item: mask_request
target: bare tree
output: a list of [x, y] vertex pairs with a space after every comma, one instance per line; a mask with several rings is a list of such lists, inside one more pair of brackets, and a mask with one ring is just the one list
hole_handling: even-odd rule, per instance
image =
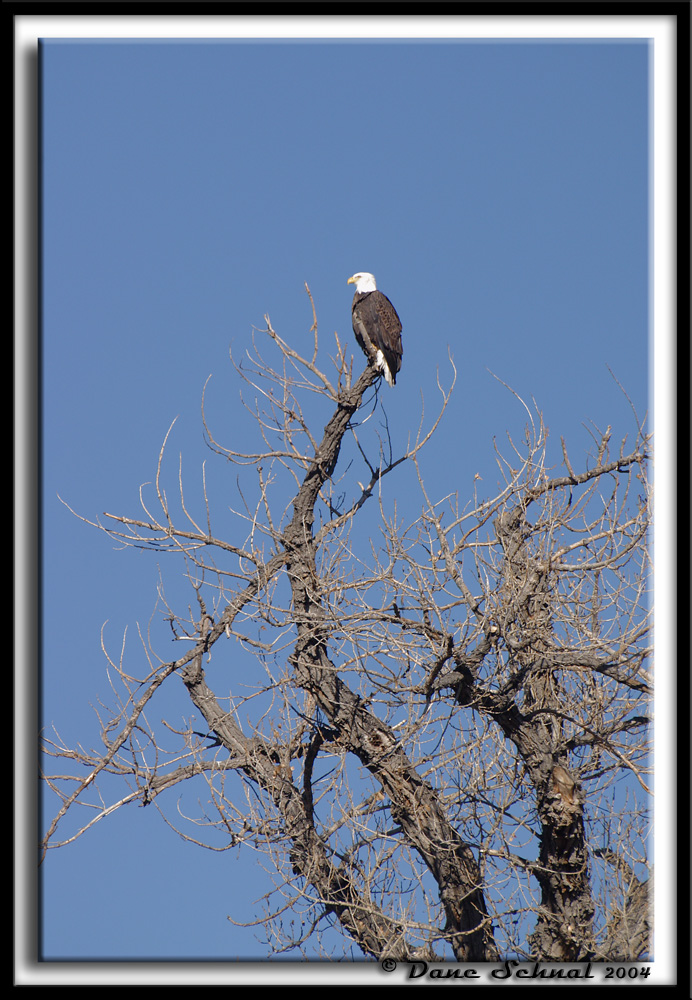
[[[127, 803], [154, 804], [171, 826], [161, 793], [183, 783], [203, 783], [208, 804], [179, 831], [190, 840], [263, 850], [276, 881], [262, 921], [272, 953], [295, 949], [317, 958], [327, 928], [341, 932], [342, 955], [488, 961], [511, 957], [564, 961], [643, 958], [651, 945], [648, 898], [650, 630], [648, 439], [636, 420], [635, 441], [612, 448], [610, 429], [593, 432], [593, 452], [575, 470], [563, 440], [560, 470], [548, 468], [546, 431], [539, 410], [527, 408], [522, 442], [494, 448], [502, 479], [496, 496], [436, 499], [427, 492], [418, 457], [443, 419], [454, 384], [454, 366], [432, 423], [423, 414], [416, 439], [396, 457], [385, 426], [377, 425], [379, 373], [370, 365], [354, 379], [351, 359], [337, 337], [329, 374], [318, 366], [318, 331], [313, 306], [313, 356], [303, 358], [268, 325], [236, 370], [262, 443], [253, 451], [219, 443], [203, 418], [210, 449], [246, 478], [239, 478], [233, 538], [216, 532], [217, 515], [203, 479], [204, 516], [192, 516], [180, 475], [175, 502], [163, 488], [164, 441], [150, 503], [142, 494], [142, 516], [107, 515], [92, 523], [120, 543], [179, 555], [193, 600], [182, 609], [159, 588], [159, 609], [183, 651], [175, 660], [160, 656], [144, 634], [139, 678], [105, 649], [115, 702], [101, 721], [104, 750], [65, 746], [56, 733], [45, 739], [45, 753], [67, 771], [43, 775], [61, 801], [43, 840], [43, 851], [70, 842]], [[152, 726], [149, 712], [162, 686], [182, 683], [206, 729], [196, 732], [189, 721]], [[420, 491], [419, 513], [408, 524], [385, 488], [408, 463]], [[220, 652], [227, 669], [227, 698], [207, 685], [208, 664]], [[303, 412], [311, 395], [331, 412], [322, 432], [311, 426]], [[62, 831], [78, 806], [91, 810], [91, 818]], [[250, 652], [252, 681], [234, 669]]]

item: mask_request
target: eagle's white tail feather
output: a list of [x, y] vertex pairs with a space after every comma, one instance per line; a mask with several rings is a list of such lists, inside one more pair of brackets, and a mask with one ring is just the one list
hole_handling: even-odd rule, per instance
[[390, 386], [393, 387], [393, 382], [390, 369], [385, 359], [382, 351], [378, 349], [377, 353], [375, 365], [379, 370], [383, 372], [385, 379]]

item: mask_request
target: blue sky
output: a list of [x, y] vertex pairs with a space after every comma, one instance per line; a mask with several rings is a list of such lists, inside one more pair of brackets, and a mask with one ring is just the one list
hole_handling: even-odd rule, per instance
[[[497, 480], [492, 438], [521, 435], [526, 413], [492, 372], [544, 412], [557, 465], [562, 434], [575, 465], [592, 443], [586, 425], [612, 426], [614, 440], [636, 433], [629, 404], [608, 371], [623, 385], [641, 418], [649, 408], [648, 47], [644, 42], [169, 42], [50, 42], [42, 49], [42, 519], [43, 541], [42, 718], [68, 742], [98, 743], [94, 706], [110, 695], [99, 638], [103, 621], [110, 651], [119, 650], [125, 628], [137, 664], [136, 622], [146, 629], [156, 598], [160, 556], [114, 548], [107, 538], [74, 516], [57, 497], [90, 520], [106, 511], [137, 517], [139, 484], [152, 481], [162, 440], [175, 417], [167, 466], [174, 487], [179, 453], [192, 483], [213, 459], [202, 438], [201, 393], [209, 374], [208, 414], [224, 443], [241, 445], [251, 432], [227, 351], [241, 356], [266, 312], [280, 335], [300, 350], [310, 344], [312, 316], [304, 285], [313, 291], [324, 354], [331, 352], [333, 331], [352, 346], [356, 371], [365, 363], [351, 335], [349, 274], [371, 270], [403, 319], [404, 360], [395, 390], [381, 391], [398, 452], [417, 429], [422, 403], [431, 415], [437, 404], [436, 378], [450, 382], [449, 350], [459, 372], [453, 402], [422, 463], [431, 495], [471, 494], [476, 474], [490, 495]], [[254, 856], [206, 851], [184, 842], [150, 809], [130, 807], [98, 825], [75, 844], [50, 852], [42, 870], [43, 954], [48, 958], [244, 958], [267, 954], [254, 932], [228, 923], [258, 918], [268, 881]], [[222, 507], [233, 503], [234, 476], [221, 461], [210, 474]], [[385, 500], [407, 503], [407, 472], [386, 481]], [[182, 689], [164, 706], [174, 719], [191, 714]]]

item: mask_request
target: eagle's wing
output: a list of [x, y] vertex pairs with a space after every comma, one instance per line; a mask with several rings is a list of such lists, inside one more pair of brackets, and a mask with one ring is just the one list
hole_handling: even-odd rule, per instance
[[378, 324], [377, 325], [382, 342], [380, 346], [384, 354], [393, 376], [400, 370], [403, 351], [401, 336], [402, 325], [396, 310], [387, 297], [382, 294], [375, 301]]

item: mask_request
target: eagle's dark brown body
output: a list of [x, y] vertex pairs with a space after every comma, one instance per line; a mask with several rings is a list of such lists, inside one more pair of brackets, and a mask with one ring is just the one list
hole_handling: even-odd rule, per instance
[[377, 289], [371, 291], [355, 293], [352, 305], [352, 324], [357, 341], [365, 353], [383, 372], [389, 384], [393, 386], [396, 381], [396, 376], [400, 369], [403, 352], [401, 337], [402, 326], [397, 312], [387, 297]]

